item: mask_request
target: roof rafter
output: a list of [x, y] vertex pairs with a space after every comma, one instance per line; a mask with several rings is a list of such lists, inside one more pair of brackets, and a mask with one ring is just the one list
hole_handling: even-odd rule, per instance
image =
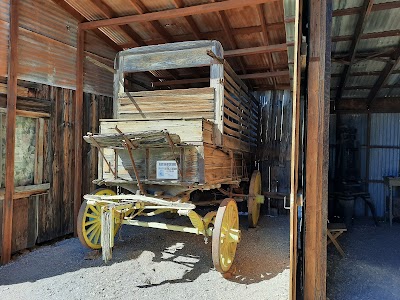
[[389, 77], [393, 72], [397, 65], [400, 61], [400, 43], [395, 53], [391, 56], [391, 59], [386, 65], [380, 74], [378, 78], [368, 96], [367, 101], [367, 107], [371, 107], [370, 106], [376, 98], [380, 90], [386, 83], [389, 78]]
[[345, 65], [340, 83], [336, 95], [336, 101], [339, 101], [342, 96], [346, 82], [347, 82], [350, 72], [351, 66], [354, 62], [356, 54], [356, 49], [359, 42], [361, 38], [362, 33], [365, 27], [367, 18], [368, 18], [371, 12], [374, 0], [364, 0], [364, 2], [355, 30], [353, 39], [350, 47], [349, 54], [349, 64]]
[[[233, 49], [238, 49], [237, 44], [235, 39], [232, 33], [230, 24], [228, 19], [225, 13], [225, 11], [218, 11], [220, 10], [216, 11], [220, 23], [230, 44], [232, 50]], [[239, 65], [243, 73], [245, 74], [247, 73], [245, 64], [242, 57], [238, 57], [238, 59]], [[219, 3], [221, 2], [216, 2], [216, 0], [210, 0], [214, 3]]]
[[[264, 45], [267, 46], [270, 44], [268, 35], [268, 31], [267, 24], [264, 12], [264, 4], [259, 4], [256, 6], [257, 10], [258, 16], [260, 20], [262, 32], [263, 37]], [[274, 66], [273, 57], [271, 53], [272, 52], [267, 52], [266, 55], [267, 61], [270, 67], [270, 71], [274, 71]], [[273, 86], [276, 86], [276, 80], [272, 77], [272, 82]]]
[[110, 19], [87, 22], [80, 25], [82, 29], [87, 30], [102, 27], [127, 24], [137, 22], [146, 22], [187, 16], [210, 13], [218, 11], [222, 11], [254, 5], [262, 3], [274, 2], [278, 0], [228, 0], [221, 2], [209, 3], [168, 10], [147, 13], [140, 15], [134, 15], [114, 18]]
[[[202, 39], [202, 35], [203, 36], [199, 29], [197, 25], [191, 16], [186, 16], [184, 17], [191, 30], [193, 34], [196, 39]], [[182, 0], [173, 0], [174, 4], [176, 8], [182, 8], [185, 6]]]
[[[174, 42], [173, 38], [163, 26], [156, 20], [150, 20], [149, 22], [156, 32], [167, 42]], [[141, 15], [148, 14], [149, 12], [146, 6], [139, 0], [130, 0], [131, 3], [134, 7], [137, 12]]]

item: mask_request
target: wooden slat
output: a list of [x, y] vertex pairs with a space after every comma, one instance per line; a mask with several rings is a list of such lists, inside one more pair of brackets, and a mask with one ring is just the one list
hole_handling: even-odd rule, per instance
[[18, 41], [19, 13], [18, 8], [19, 4], [19, 0], [10, 0], [10, 16], [8, 58], [9, 56], [7, 91], [6, 142], [6, 160], [7, 162], [5, 172], [5, 195], [3, 203], [2, 249], [1, 263], [5, 264], [9, 262], [11, 258], [11, 248], [13, 221], [13, 206], [14, 184], [15, 147], [16, 112], [17, 94], [18, 58]]
[[273, 2], [276, 0], [247, 0], [245, 3], [241, 0], [227, 0], [227, 1], [212, 3], [198, 5], [176, 9], [173, 9], [155, 12], [138, 15], [134, 15], [122, 17], [112, 18], [114, 19], [103, 20], [88, 22], [82, 24], [80, 28], [85, 30], [116, 25], [120, 25], [132, 23], [137, 22], [144, 22], [155, 21], [163, 19], [171, 19], [181, 17], [210, 13], [218, 11], [230, 10], [231, 9], [240, 8], [244, 6], [249, 6], [258, 4], [263, 3]]

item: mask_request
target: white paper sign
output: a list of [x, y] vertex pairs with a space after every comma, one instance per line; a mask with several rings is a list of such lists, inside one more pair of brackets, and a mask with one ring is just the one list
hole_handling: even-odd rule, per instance
[[178, 169], [176, 161], [172, 160], [167, 160], [163, 161], [157, 161], [156, 170], [157, 173], [156, 176], [157, 179], [178, 179]]

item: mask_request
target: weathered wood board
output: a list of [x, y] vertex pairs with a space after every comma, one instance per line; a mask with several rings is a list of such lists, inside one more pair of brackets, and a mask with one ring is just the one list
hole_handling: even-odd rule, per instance
[[167, 119], [171, 118], [175, 119], [199, 117], [214, 120], [214, 88], [193, 88], [191, 89], [167, 90], [162, 90], [138, 92], [132, 92], [120, 94], [118, 98], [117, 118], [126, 119], [153, 120], [154, 119]]

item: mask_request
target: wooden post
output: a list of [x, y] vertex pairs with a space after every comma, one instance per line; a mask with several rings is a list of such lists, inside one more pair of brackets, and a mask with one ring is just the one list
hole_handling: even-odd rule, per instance
[[302, 40], [302, 0], [296, 1], [295, 30], [294, 55], [293, 93], [292, 94], [292, 121], [291, 170], [291, 182], [290, 205], [290, 272], [289, 295], [289, 299], [296, 299], [297, 260], [297, 252], [298, 214], [298, 210], [297, 195], [299, 191], [299, 161], [300, 139], [300, 132], [301, 128], [300, 121], [300, 111], [301, 107], [300, 102], [301, 65], [301, 56], [300, 51]]
[[15, 138], [16, 116], [17, 88], [18, 60], [18, 35], [19, 17], [18, 6], [19, 0], [10, 0], [10, 25], [8, 63], [7, 99], [6, 124], [7, 124], [6, 133], [6, 156], [5, 179], [5, 195], [3, 203], [3, 221], [2, 244], [2, 252], [1, 261], [3, 265], [9, 262], [11, 258], [12, 234], [13, 198], [14, 190], [14, 174], [15, 152]]
[[77, 219], [82, 199], [82, 142], [83, 138], [82, 134], [83, 118], [83, 82], [84, 76], [83, 72], [84, 66], [83, 67], [84, 59], [84, 49], [85, 31], [79, 27], [78, 30], [77, 46], [76, 63], [76, 83], [75, 106], [75, 128], [74, 132], [75, 148], [75, 166], [74, 189], [74, 235], [77, 236]]
[[330, 71], [331, 39], [332, 5], [331, 0], [326, 1], [310, 0], [310, 7], [309, 61], [308, 72], [308, 100], [306, 134], [306, 179], [305, 202], [305, 248], [304, 299], [326, 299], [326, 262], [327, 228], [328, 179], [329, 151], [329, 114], [330, 92]]

